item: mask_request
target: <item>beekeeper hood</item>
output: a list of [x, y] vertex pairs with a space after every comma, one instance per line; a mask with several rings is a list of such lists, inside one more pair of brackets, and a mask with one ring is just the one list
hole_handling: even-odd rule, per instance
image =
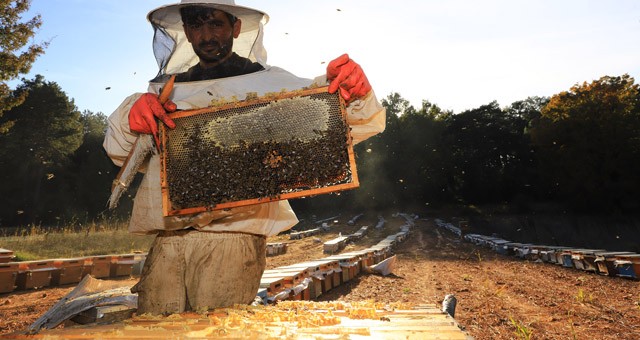
[[241, 19], [241, 31], [238, 38], [234, 39], [233, 51], [242, 56], [266, 66], [266, 51], [262, 43], [263, 27], [268, 21], [269, 17], [266, 13], [255, 9], [236, 5], [234, 0], [183, 0], [179, 3], [163, 6], [153, 10], [147, 16], [154, 29], [153, 50], [160, 70], [158, 75], [167, 74], [173, 74], [187, 71], [190, 67], [198, 63], [199, 59], [195, 53], [184, 32], [183, 25], [180, 13], [180, 8], [193, 5], [204, 6], [219, 9]]

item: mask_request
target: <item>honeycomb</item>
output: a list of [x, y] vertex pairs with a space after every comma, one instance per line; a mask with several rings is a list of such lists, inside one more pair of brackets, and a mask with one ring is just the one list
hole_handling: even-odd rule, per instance
[[181, 112], [172, 118], [176, 124], [176, 129], [163, 129], [163, 183], [166, 187], [164, 202], [170, 207], [164, 207], [165, 215], [181, 214], [246, 205], [281, 199], [309, 196], [357, 187], [357, 178], [349, 128], [345, 120], [344, 101], [336, 94], [330, 94], [323, 88], [285, 93], [205, 109]]

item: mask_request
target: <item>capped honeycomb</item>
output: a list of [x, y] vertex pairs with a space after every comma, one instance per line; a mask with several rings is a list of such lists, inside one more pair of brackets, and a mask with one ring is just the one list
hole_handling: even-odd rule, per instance
[[315, 89], [280, 93], [258, 98], [197, 110], [176, 112], [170, 116], [176, 124], [176, 129], [162, 129], [162, 165], [163, 200], [165, 216], [228, 208], [282, 199], [310, 196], [353, 188], [358, 184], [349, 128], [345, 120], [345, 105], [339, 95], [327, 93], [327, 87]]

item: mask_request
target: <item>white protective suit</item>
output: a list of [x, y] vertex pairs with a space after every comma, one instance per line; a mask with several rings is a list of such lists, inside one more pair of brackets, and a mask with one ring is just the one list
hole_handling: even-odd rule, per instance
[[[262, 12], [234, 5], [234, 1], [203, 1], [183, 0], [181, 4], [165, 6], [150, 12], [149, 19], [156, 30], [154, 41], [155, 54], [161, 69], [159, 79], [167, 79], [165, 75], [183, 72], [199, 61], [184, 35], [180, 17], [176, 15], [178, 6], [193, 3], [205, 3], [209, 6], [219, 8], [242, 19], [242, 33], [234, 40], [233, 51], [242, 56], [258, 62], [266, 68], [261, 71], [239, 76], [202, 81], [175, 83], [170, 99], [182, 110], [209, 106], [212, 100], [236, 98], [242, 100], [251, 92], [262, 95], [283, 90], [296, 90], [313, 84], [326, 85], [326, 77], [322, 76], [312, 80], [298, 77], [280, 68], [267, 65], [265, 51], [262, 45], [263, 26], [268, 20], [268, 16]], [[182, 230], [187, 228], [203, 231], [257, 235], [261, 237], [275, 235], [294, 226], [298, 220], [287, 201], [278, 201], [219, 211], [206, 212], [185, 216], [163, 217], [161, 196], [159, 156], [153, 155], [146, 167], [146, 172], [136, 194], [129, 229], [131, 233], [140, 234], [158, 233], [167, 240], [167, 235], [182, 237]], [[121, 167], [138, 135], [129, 128], [128, 114], [134, 103], [143, 94], [137, 93], [125, 99], [109, 118], [109, 124], [103, 147], [115, 164]], [[354, 144], [384, 130], [385, 124], [385, 111], [371, 91], [363, 100], [356, 100], [348, 106], [348, 121], [351, 127]], [[264, 243], [255, 247], [263, 267], [250, 274], [246, 268], [239, 268], [237, 275], [249, 276], [248, 281], [258, 281], [264, 269]], [[145, 311], [156, 313], [184, 310], [185, 302], [164, 301], [157, 308], [145, 307]], [[216, 301], [198, 302], [188, 293], [187, 307], [214, 307], [231, 303], [245, 303], [251, 301]], [[151, 81], [148, 91], [157, 94], [164, 83]], [[247, 294], [255, 296], [258, 287], [252, 283]], [[147, 294], [150, 299], [162, 299], [163, 297]], [[248, 252], [248, 258], [256, 256], [253, 252]], [[214, 275], [227, 275], [228, 270]], [[227, 256], [235, 257], [227, 248]], [[155, 271], [166, 271], [172, 269], [162, 268]], [[144, 289], [138, 290], [142, 299]], [[198, 275], [206, 275], [202, 269]], [[151, 287], [158, 283], [146, 283]], [[186, 283], [188, 291], [191, 283]], [[141, 284], [145, 279], [144, 272]]]

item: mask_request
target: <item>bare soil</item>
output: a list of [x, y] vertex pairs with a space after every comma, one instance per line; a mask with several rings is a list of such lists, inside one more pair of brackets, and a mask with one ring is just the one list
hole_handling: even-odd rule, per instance
[[[497, 254], [490, 250], [462, 241], [456, 236], [436, 226], [432, 218], [417, 220], [409, 238], [395, 248], [397, 260], [393, 274], [385, 277], [366, 273], [320, 296], [320, 300], [335, 300], [352, 301], [373, 299], [382, 302], [400, 301], [440, 305], [445, 295], [454, 293], [457, 298], [456, 321], [475, 339], [526, 339], [529, 333], [531, 339], [640, 339], [640, 282], [616, 277], [607, 277], [547, 263], [532, 262]], [[331, 230], [305, 239], [290, 241], [286, 235], [271, 238], [268, 242], [288, 242], [289, 246], [286, 254], [268, 257], [268, 268], [324, 257], [322, 243], [337, 236], [340, 231], [344, 235], [355, 231], [363, 225], [370, 225], [370, 233], [356, 243], [348, 245], [346, 251], [370, 247], [388, 235], [397, 232], [405, 219], [384, 215], [388, 222], [384, 229], [372, 230], [377, 222], [377, 216], [365, 217], [354, 226], [347, 226], [344, 216], [336, 223], [331, 223]], [[0, 295], [0, 335], [24, 329], [74, 287], [68, 286]]]

